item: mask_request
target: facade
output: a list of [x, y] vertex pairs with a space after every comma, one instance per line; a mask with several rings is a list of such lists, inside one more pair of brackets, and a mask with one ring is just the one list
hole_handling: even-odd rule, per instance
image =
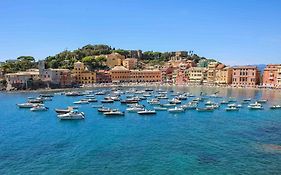
[[232, 81], [232, 85], [237, 86], [255, 86], [259, 84], [260, 80], [260, 74], [256, 66], [236, 66], [238, 67], [233, 67]]
[[128, 57], [131, 58], [138, 58], [138, 59], [142, 58], [142, 50], [130, 50], [129, 53]]
[[281, 67], [281, 64], [269, 64], [269, 66], [268, 64], [264, 70], [263, 77], [263, 86], [268, 87], [277, 87], [278, 85], [278, 67]]
[[137, 59], [135, 58], [128, 58], [124, 60], [123, 61], [123, 66], [128, 69], [131, 70], [131, 69], [135, 69], [137, 65]]
[[218, 69], [216, 72], [215, 81], [216, 84], [223, 84], [228, 85], [232, 83], [232, 79], [233, 69], [230, 67], [226, 67], [222, 69]]
[[96, 83], [110, 83], [112, 82], [110, 73], [109, 71], [99, 70], [101, 71], [97, 71], [96, 74]]
[[4, 70], [0, 69], [0, 80], [3, 79], [4, 79]]
[[277, 69], [277, 87], [280, 88], [281, 88], [281, 66], [278, 66]]
[[33, 69], [24, 72], [20, 72], [14, 73], [5, 74], [5, 78], [7, 83], [7, 90], [10, 90], [15, 88], [18, 89], [26, 89], [32, 86], [29, 85], [34, 81], [39, 80], [39, 70], [37, 69]]
[[173, 73], [175, 69], [175, 68], [171, 66], [168, 66], [161, 69], [162, 78], [162, 82], [165, 83], [173, 83]]
[[96, 83], [96, 73], [88, 70], [84, 64], [85, 63], [80, 62], [76, 62], [75, 64], [74, 62], [74, 66], [73, 73], [75, 77], [76, 83], [81, 84], [92, 84]]
[[105, 55], [106, 59], [106, 60], [105, 64], [110, 68], [112, 68], [116, 66], [121, 66], [123, 61], [125, 58], [126, 57], [118, 53], [110, 53], [112, 54]]
[[39, 73], [40, 79], [50, 87], [68, 87], [72, 86], [72, 82], [71, 71], [68, 69], [45, 69], [45, 63], [44, 61], [40, 61], [39, 64]]
[[220, 64], [217, 62], [210, 62], [208, 65], [207, 80], [207, 82], [211, 84], [215, 83], [217, 68], [217, 66]]
[[201, 67], [193, 67], [188, 69], [189, 82], [192, 83], [206, 83], [207, 81], [207, 68]]
[[116, 66], [110, 71], [111, 75], [111, 78], [113, 83], [132, 82], [161, 82], [162, 80], [161, 71], [159, 70], [130, 70], [122, 66]]

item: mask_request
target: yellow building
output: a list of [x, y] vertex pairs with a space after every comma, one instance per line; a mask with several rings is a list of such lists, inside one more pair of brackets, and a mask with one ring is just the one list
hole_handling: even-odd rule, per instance
[[188, 69], [189, 81], [191, 83], [206, 83], [207, 81], [207, 69], [203, 67], [192, 67]]
[[110, 68], [112, 68], [116, 66], [121, 66], [123, 61], [125, 58], [126, 57], [118, 53], [110, 53], [112, 54], [104, 55], [106, 57], [106, 61], [105, 64]]
[[123, 61], [123, 66], [128, 69], [131, 70], [131, 69], [135, 69], [137, 64], [137, 59], [135, 58], [128, 58], [124, 60]]
[[96, 73], [88, 70], [84, 64], [85, 63], [80, 62], [76, 62], [75, 64], [74, 62], [74, 67], [73, 74], [75, 75], [75, 79], [78, 84], [91, 84], [96, 83]]
[[217, 71], [216, 68], [219, 64], [218, 62], [210, 62], [208, 65], [207, 80], [208, 83], [213, 83], [215, 82], [216, 72]]
[[233, 69], [229, 67], [225, 67], [225, 68], [217, 70], [216, 72], [215, 81], [216, 84], [231, 84], [232, 82], [232, 75]]
[[162, 79], [161, 72], [160, 70], [130, 70], [122, 66], [117, 66], [110, 70], [112, 82], [114, 83], [127, 82], [161, 82]]
[[281, 66], [278, 66], [277, 69], [277, 87], [281, 87]]

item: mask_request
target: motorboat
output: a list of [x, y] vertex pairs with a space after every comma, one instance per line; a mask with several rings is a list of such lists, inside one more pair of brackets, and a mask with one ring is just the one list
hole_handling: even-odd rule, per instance
[[31, 103], [20, 103], [22, 104], [18, 104], [16, 105], [20, 108], [32, 108], [37, 104]]
[[251, 100], [251, 98], [247, 98], [242, 100], [245, 102], [250, 102]]
[[99, 101], [95, 98], [87, 98], [87, 101], [90, 102], [96, 102]]
[[274, 105], [269, 108], [271, 109], [281, 109], [281, 105]]
[[216, 109], [212, 107], [205, 107], [203, 108], [197, 108], [195, 109], [199, 112], [212, 112]]
[[75, 102], [72, 103], [77, 104], [89, 104], [89, 101], [87, 99], [83, 99]]
[[133, 98], [131, 99], [122, 100], [121, 103], [126, 104], [138, 103], [140, 101], [138, 100], [137, 100]]
[[100, 103], [113, 103], [115, 101], [111, 99], [105, 99], [100, 101], [102, 102]]
[[104, 112], [103, 114], [107, 116], [124, 116], [124, 112], [119, 111], [117, 110], [118, 111], [114, 111]]
[[228, 104], [230, 102], [226, 100], [224, 100], [219, 103], [221, 104]]
[[98, 91], [100, 92], [96, 92], [95, 95], [105, 95], [106, 94], [105, 91]]
[[81, 96], [82, 94], [78, 92], [69, 92], [65, 93], [65, 96]]
[[268, 101], [265, 99], [261, 99], [256, 101], [259, 103], [266, 103]]
[[145, 106], [141, 104], [135, 103], [133, 104], [127, 104], [128, 107], [132, 108], [133, 107], [140, 108], [144, 108]]
[[148, 100], [147, 102], [152, 105], [159, 105], [160, 103], [161, 102], [157, 99], [150, 99], [152, 100]]
[[71, 111], [71, 112], [64, 114], [57, 115], [58, 118], [62, 120], [71, 120], [84, 119], [85, 117], [84, 113], [82, 112], [75, 111]]
[[171, 99], [173, 100], [169, 100], [168, 99], [169, 103], [174, 104], [180, 104], [181, 102], [179, 99], [175, 98]]
[[92, 108], [102, 108], [104, 106], [100, 104], [101, 105], [92, 105]]
[[171, 103], [173, 104], [169, 103], [165, 103], [167, 104], [160, 104], [160, 106], [165, 107], [173, 107], [177, 105], [175, 104]]
[[50, 108], [43, 106], [45, 105], [35, 105], [35, 106], [30, 109], [30, 110], [34, 112], [39, 111], [46, 111]]
[[39, 97], [54, 97], [54, 95], [52, 94], [40, 94]]
[[41, 99], [31, 99], [27, 101], [29, 102], [27, 103], [34, 103], [38, 104], [39, 103], [43, 103], [43, 100]]
[[260, 103], [256, 102], [255, 104], [250, 104], [248, 107], [249, 109], [254, 110], [262, 110], [263, 108], [263, 107]]
[[130, 112], [134, 112], [143, 111], [144, 109], [145, 108], [135, 107], [130, 107], [132, 108], [127, 108], [126, 111]]
[[117, 111], [117, 109], [113, 109], [105, 107], [100, 107], [102, 108], [98, 108], [98, 112], [102, 112], [105, 113], [103, 112]]
[[139, 111], [138, 114], [143, 115], [152, 115], [156, 114], [156, 111], [154, 110], [142, 110], [144, 111]]
[[240, 109], [235, 106], [229, 106], [224, 110], [229, 111], [240, 111], [238, 110]]
[[157, 111], [167, 111], [168, 109], [169, 108], [161, 107], [154, 107], [154, 110]]
[[168, 109], [169, 112], [174, 113], [184, 112], [184, 109], [180, 107], [176, 107], [174, 108]]
[[67, 109], [55, 109], [56, 113], [61, 114], [65, 114], [70, 112], [74, 110], [73, 109], [72, 107], [68, 107]]

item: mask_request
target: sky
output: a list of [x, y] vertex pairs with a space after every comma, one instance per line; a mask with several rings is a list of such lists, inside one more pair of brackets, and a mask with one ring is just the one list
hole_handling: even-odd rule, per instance
[[140, 49], [144, 51], [166, 51], [191, 50], [198, 55], [219, 60], [228, 65], [259, 64], [281, 63], [281, 0], [78, 0], [0, 0], [0, 62], [9, 59], [14, 59], [22, 55], [30, 55], [38, 59], [42, 59], [65, 50], [74, 50], [88, 44], [107, 44], [115, 48], [130, 49]]

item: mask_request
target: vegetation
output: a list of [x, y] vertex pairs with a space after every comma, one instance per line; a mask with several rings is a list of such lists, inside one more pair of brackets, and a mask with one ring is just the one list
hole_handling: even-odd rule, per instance
[[16, 60], [8, 61], [4, 62], [6, 63], [1, 64], [0, 68], [3, 69], [4, 73], [12, 73], [20, 71], [25, 71], [29, 69], [36, 68], [37, 68], [37, 64], [32, 56], [20, 56]]
[[[116, 49], [104, 44], [97, 45], [87, 45], [72, 51], [66, 50], [57, 54], [53, 56], [49, 56], [45, 59], [47, 68], [60, 68], [73, 69], [74, 63], [80, 61], [85, 63], [92, 69], [107, 69], [104, 63], [105, 63], [106, 59], [103, 55], [114, 53], [118, 53], [125, 56], [125, 57], [129, 57], [130, 52], [128, 50], [120, 49]], [[37, 68], [37, 63], [32, 56], [19, 56], [16, 60], [12, 61], [7, 61], [0, 66], [4, 71], [6, 73], [21, 71], [24, 71], [31, 68]], [[147, 51], [144, 52], [140, 61], [146, 64], [155, 65], [162, 65], [168, 61], [169, 61], [172, 56], [174, 56], [174, 52], [163, 52]], [[189, 50], [187, 58], [185, 59], [192, 60], [196, 63], [199, 63], [200, 60], [207, 60], [212, 61], [211, 59], [207, 59], [192, 53], [194, 52]], [[202, 62], [202, 66], [205, 66], [206, 62]]]

